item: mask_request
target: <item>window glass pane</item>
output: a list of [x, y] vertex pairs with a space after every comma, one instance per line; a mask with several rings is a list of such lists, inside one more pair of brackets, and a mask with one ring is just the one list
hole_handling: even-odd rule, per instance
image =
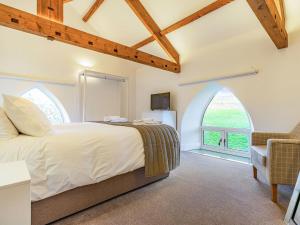
[[249, 139], [248, 135], [239, 133], [228, 132], [230, 133], [227, 133], [228, 147], [230, 149], [236, 150], [243, 151], [247, 152], [249, 147]]
[[64, 122], [64, 119], [60, 110], [56, 103], [45, 94], [39, 89], [38, 88], [34, 88], [27, 92], [23, 95], [21, 96], [31, 101], [37, 105], [42, 112], [44, 112], [47, 117], [52, 124], [60, 124]]
[[204, 130], [204, 137], [203, 142], [204, 140], [204, 145], [215, 146], [219, 146], [219, 143], [222, 137], [221, 132], [216, 131], [212, 131]]
[[217, 93], [209, 105], [204, 115], [203, 122], [203, 126], [223, 127], [226, 128], [243, 128], [250, 129], [250, 123], [246, 112], [242, 105], [239, 101], [231, 92], [226, 89], [223, 89]]

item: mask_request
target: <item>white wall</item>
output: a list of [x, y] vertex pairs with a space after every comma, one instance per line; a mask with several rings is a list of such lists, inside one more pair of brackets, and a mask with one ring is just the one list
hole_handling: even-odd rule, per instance
[[187, 150], [196, 149], [201, 146], [201, 133], [199, 132], [201, 128], [202, 119], [209, 104], [212, 99], [218, 91], [222, 89], [222, 87], [216, 83], [211, 83], [196, 95], [192, 100], [186, 109], [182, 117], [181, 123], [181, 127], [180, 131], [181, 131], [182, 150]]
[[[0, 74], [0, 95], [5, 94], [20, 96], [32, 88], [37, 87], [41, 89], [41, 90], [45, 89], [51, 92], [61, 102], [69, 116], [71, 121], [80, 121], [81, 117], [80, 118], [79, 103], [79, 93], [78, 89], [76, 85], [58, 84], [52, 83], [28, 81], [18, 79], [6, 78], [1, 77], [2, 74]], [[2, 105], [2, 97], [0, 97], [0, 105]]]
[[226, 74], [234, 74], [250, 70], [254, 67], [260, 70], [258, 76], [247, 77], [221, 81], [218, 84], [229, 88], [240, 100], [250, 114], [252, 119], [255, 130], [260, 130], [289, 131], [300, 119], [300, 104], [298, 104], [300, 97], [299, 85], [300, 83], [300, 68], [299, 63], [300, 53], [300, 32], [296, 32], [290, 33], [289, 47], [278, 51], [263, 29], [252, 31], [201, 49], [194, 49], [194, 54], [189, 56], [185, 63], [182, 66], [182, 71], [180, 75], [173, 74], [146, 67], [138, 70], [136, 76], [137, 89], [136, 108], [138, 118], [143, 111], [149, 110], [149, 105], [150, 93], [162, 90], [172, 92], [175, 98], [174, 109], [178, 111], [178, 115], [179, 123], [181, 123], [184, 113], [194, 97], [205, 88], [209, 84], [201, 84], [182, 87], [178, 87], [178, 83], [199, 79], [205, 79], [215, 77]]
[[[0, 75], [10, 76], [27, 77], [42, 80], [60, 82], [73, 85], [45, 85], [49, 90], [54, 93], [63, 104], [70, 115], [72, 121], [80, 121], [78, 97], [78, 88], [74, 86], [78, 80], [78, 75], [82, 70], [87, 69], [110, 74], [129, 77], [128, 81], [129, 85], [129, 110], [127, 110], [127, 103], [122, 108], [122, 113], [129, 111], [129, 118], [133, 119], [135, 114], [135, 86], [135, 72], [138, 64], [125, 60], [96, 52], [55, 41], [51, 41], [41, 37], [0, 26]], [[81, 16], [74, 11], [70, 4], [65, 4], [65, 13], [64, 20], [66, 24], [90, 33], [96, 33], [92, 28], [81, 20]], [[24, 91], [37, 84], [34, 82], [17, 82], [0, 80], [0, 94], [3, 93], [17, 94]], [[36, 1], [21, 0], [17, 1], [11, 0], [0, 0], [0, 3], [6, 4], [34, 14], [36, 14]], [[93, 95], [96, 101], [102, 94], [96, 91]], [[98, 114], [94, 110], [93, 114]]]
[[[15, 96], [20, 96], [29, 90], [36, 87], [47, 93], [48, 91], [55, 96], [65, 109], [70, 118], [71, 122], [80, 122], [82, 119], [82, 99], [81, 101], [82, 90], [77, 83], [58, 83], [46, 81], [37, 81], [16, 77], [15, 79], [11, 76], [5, 76], [5, 74], [0, 74], [0, 107], [2, 104], [2, 94], [14, 95]], [[128, 80], [124, 82], [120, 82], [93, 78], [88, 78], [87, 96], [86, 111], [87, 113], [86, 117], [87, 121], [92, 121], [103, 120], [103, 117], [109, 115], [119, 115], [127, 118], [130, 112], [128, 106], [128, 94]], [[132, 120], [134, 115], [130, 115]]]
[[[86, 92], [86, 110], [85, 121], [97, 121], [102, 120], [106, 116], [111, 116], [113, 115], [118, 116], [127, 117], [127, 92], [126, 94], [127, 86], [127, 82], [122, 82], [114, 80], [99, 79], [92, 77], [87, 77]], [[97, 96], [96, 98], [95, 93]]]
[[[258, 76], [222, 81], [218, 84], [229, 88], [240, 100], [251, 115], [255, 130], [267, 130], [286, 131], [293, 127], [300, 119], [299, 90], [299, 72], [300, 32], [296, 29], [299, 25], [290, 30], [290, 41], [289, 48], [281, 50], [277, 49], [254, 17], [257, 24], [250, 28], [257, 27], [261, 28], [247, 32], [234, 29], [234, 38], [230, 35], [218, 42], [208, 42], [204, 45], [193, 48], [193, 44], [198, 37], [192, 29], [190, 34], [183, 28], [185, 39], [177, 41], [180, 46], [187, 46], [189, 50], [180, 52], [183, 61], [181, 74], [175, 74], [146, 66], [142, 66], [132, 62], [73, 46], [28, 34], [0, 26], [0, 74], [23, 76], [74, 84], [80, 71], [87, 68], [101, 72], [119, 75], [129, 76], [129, 110], [130, 118], [140, 118], [143, 111], [150, 111], [150, 94], [160, 92], [172, 91], [172, 109], [178, 111], [179, 128], [185, 111], [192, 100], [198, 93], [205, 89], [206, 85], [202, 84], [192, 86], [178, 87], [179, 83], [196, 79], [204, 79], [225, 74], [233, 74], [251, 69], [252, 65], [260, 70]], [[61, 100], [73, 121], [79, 120], [78, 103], [78, 89], [74, 86], [49, 84], [45, 86]], [[71, 4], [65, 4], [65, 23], [69, 25], [91, 33], [96, 32], [87, 24], [83, 23], [80, 16], [72, 9]], [[1, 80], [0, 92], [20, 92], [36, 84], [31, 82], [15, 83], [13, 81], [5, 82]], [[34, 13], [36, 12], [36, 1], [21, 0], [17, 1], [11, 0], [0, 0], [0, 2]], [[228, 31], [219, 29], [215, 36], [208, 30], [209, 34], [217, 39], [217, 35]], [[193, 41], [187, 43], [193, 34]], [[99, 97], [96, 92], [95, 98]], [[219, 17], [214, 20], [219, 21]]]
[[144, 67], [146, 69], [137, 71], [136, 80], [136, 105], [137, 103], [136, 112], [136, 119], [142, 119], [142, 113], [150, 110], [150, 106], [151, 102], [150, 95], [156, 93], [171, 92], [171, 110], [176, 110], [177, 106], [177, 96], [178, 98], [177, 92], [178, 88], [176, 83], [177, 79], [176, 75], [169, 73], [165, 73], [157, 69], [153, 69], [149, 67]]

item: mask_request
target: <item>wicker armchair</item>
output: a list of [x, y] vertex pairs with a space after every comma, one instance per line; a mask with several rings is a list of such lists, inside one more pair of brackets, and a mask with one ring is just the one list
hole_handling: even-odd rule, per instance
[[268, 181], [272, 188], [272, 201], [277, 203], [277, 185], [280, 184], [293, 185], [296, 183], [298, 175], [300, 168], [300, 123], [289, 133], [268, 133], [256, 132], [252, 133], [251, 159], [253, 166], [253, 175], [256, 180], [257, 178], [257, 170], [266, 177]]

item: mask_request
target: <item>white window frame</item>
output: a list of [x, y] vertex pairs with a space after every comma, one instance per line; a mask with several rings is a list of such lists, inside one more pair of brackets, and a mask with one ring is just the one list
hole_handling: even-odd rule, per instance
[[[244, 128], [229, 128], [223, 127], [207, 126], [203, 126], [203, 120], [206, 112], [211, 103], [215, 97], [223, 88], [221, 88], [212, 96], [205, 109], [202, 115], [200, 130], [200, 136], [201, 134], [200, 143], [200, 148], [206, 150], [222, 153], [238, 156], [250, 158], [250, 147], [252, 140], [251, 141], [252, 135], [251, 136], [252, 130], [252, 124], [251, 119], [247, 111], [244, 107], [240, 101], [240, 103], [243, 107], [248, 119], [250, 125], [250, 129]], [[248, 138], [249, 142], [249, 144], [248, 151], [246, 152], [239, 150], [232, 149], [228, 148], [228, 133], [231, 133], [246, 134]], [[214, 131], [221, 132], [221, 136], [222, 140], [221, 146], [213, 146], [205, 145], [204, 142], [204, 132], [206, 131]], [[225, 144], [224, 142], [225, 138], [226, 140]]]
[[[250, 157], [250, 145], [247, 152], [228, 148], [228, 133], [232, 133], [245, 134], [248, 138], [250, 144], [251, 142], [251, 129], [228, 128], [220, 127], [204, 126], [201, 126], [201, 148], [203, 149], [217, 152], [222, 153], [230, 154], [238, 156], [246, 157]], [[204, 132], [206, 131], [213, 131], [220, 132], [221, 134], [222, 141], [220, 146], [213, 146], [205, 145], [204, 140]]]

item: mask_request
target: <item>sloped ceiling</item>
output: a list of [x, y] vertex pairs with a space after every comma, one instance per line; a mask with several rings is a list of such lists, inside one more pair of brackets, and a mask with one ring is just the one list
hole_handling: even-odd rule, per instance
[[[234, 0], [233, 2], [181, 28], [167, 35], [168, 38], [180, 55], [182, 64], [187, 60], [192, 53], [210, 45], [223, 41], [230, 38], [250, 32], [256, 29], [265, 32], [263, 28], [245, 0]], [[125, 0], [105, 0], [100, 7], [87, 23], [79, 22], [94, 2], [94, 0], [73, 0], [65, 5], [65, 24], [92, 33], [110, 40], [130, 46], [135, 44], [150, 36], [148, 31], [128, 6]], [[213, 0], [141, 0], [143, 5], [160, 27], [162, 29], [180, 20], [215, 1]], [[285, 0], [287, 29], [289, 34], [300, 30], [300, 0]], [[36, 4], [36, 0], [22, 0], [18, 1], [12, 0], [0, 0], [0, 2], [28, 11], [35, 14]], [[141, 50], [163, 58], [170, 59], [155, 41], [141, 48]], [[75, 21], [73, 12], [79, 15]]]
[[[194, 51], [223, 40], [252, 31], [254, 29], [263, 29], [247, 3], [246, 0], [235, 0], [235, 1], [179, 29], [167, 35], [167, 36], [179, 53], [182, 61]], [[135, 44], [151, 35], [128, 6], [124, 0], [105, 0], [104, 2], [87, 23], [92, 27], [99, 36], [130, 46]], [[141, 0], [141, 2], [159, 26], [162, 29], [178, 21], [213, 2], [214, 0]], [[287, 27], [289, 31], [300, 28], [300, 1], [296, 0], [286, 0], [287, 22]], [[80, 17], [83, 17], [95, 0], [73, 0], [73, 2], [68, 3], [68, 7], [73, 7], [78, 13]], [[140, 50], [168, 59], [165, 53], [155, 41], [141, 48]]]

